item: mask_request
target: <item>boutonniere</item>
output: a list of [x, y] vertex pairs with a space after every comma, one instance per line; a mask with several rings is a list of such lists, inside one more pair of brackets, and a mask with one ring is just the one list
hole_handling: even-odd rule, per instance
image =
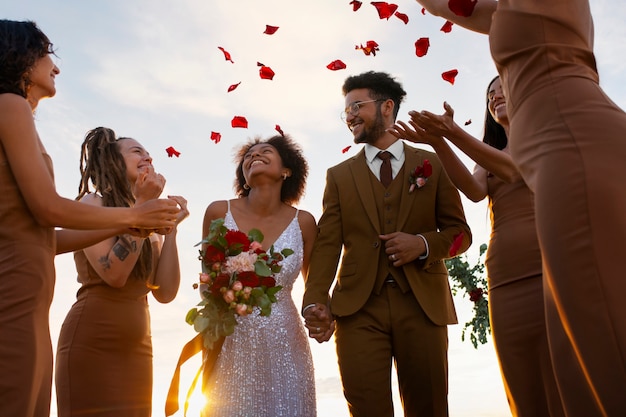
[[432, 173], [432, 166], [429, 161], [430, 160], [425, 159], [422, 165], [418, 165], [409, 176], [409, 181], [410, 185], [409, 189], [409, 193], [413, 192], [415, 187], [420, 188], [425, 185], [428, 179]]

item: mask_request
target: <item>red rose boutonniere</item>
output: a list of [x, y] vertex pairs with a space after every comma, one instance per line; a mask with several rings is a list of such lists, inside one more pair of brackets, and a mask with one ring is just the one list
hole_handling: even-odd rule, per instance
[[409, 188], [409, 193], [413, 192], [416, 187], [420, 188], [425, 185], [428, 179], [432, 174], [432, 166], [429, 161], [430, 160], [425, 159], [422, 165], [418, 165], [410, 175], [409, 178], [410, 187]]

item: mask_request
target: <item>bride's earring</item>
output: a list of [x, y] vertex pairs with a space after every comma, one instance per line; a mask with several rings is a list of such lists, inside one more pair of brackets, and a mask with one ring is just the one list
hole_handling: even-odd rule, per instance
[[250, 186], [246, 183], [245, 184], [244, 182], [243, 187], [245, 190], [250, 190]]
[[287, 173], [283, 173], [282, 176], [282, 177], [284, 181], [286, 180], [288, 176]]

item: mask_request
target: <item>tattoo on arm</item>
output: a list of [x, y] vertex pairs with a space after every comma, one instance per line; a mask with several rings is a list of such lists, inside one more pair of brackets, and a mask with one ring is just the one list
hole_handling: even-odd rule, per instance
[[118, 240], [115, 244], [112, 249], [113, 253], [123, 262], [131, 252], [133, 253], [137, 252], [138, 248], [137, 246], [137, 242], [128, 236], [126, 235], [118, 236]]
[[108, 255], [106, 255], [101, 257], [100, 257], [98, 261], [102, 266], [104, 270], [106, 270], [110, 269], [111, 265], [110, 259], [109, 259]]
[[130, 253], [128, 249], [118, 242], [113, 246], [112, 250], [115, 255], [122, 261], [124, 261], [129, 254]]

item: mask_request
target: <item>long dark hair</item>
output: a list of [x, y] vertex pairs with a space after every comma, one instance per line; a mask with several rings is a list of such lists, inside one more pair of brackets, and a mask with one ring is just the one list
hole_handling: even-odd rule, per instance
[[[101, 195], [103, 206], [110, 207], [131, 207], [135, 202], [135, 198], [132, 192], [132, 188], [127, 178], [124, 158], [119, 149], [117, 142], [131, 138], [124, 137], [116, 138], [115, 132], [109, 128], [99, 127], [87, 132], [81, 148], [80, 166], [81, 180], [79, 186], [77, 200], [90, 193], [90, 182], [95, 187], [95, 191]], [[140, 256], [133, 269], [131, 276], [139, 279], [146, 280], [152, 271], [152, 248], [148, 239], [142, 246]]]
[[486, 93], [486, 106], [484, 128], [483, 142], [488, 144], [493, 147], [500, 150], [504, 149], [508, 143], [508, 139], [505, 131], [503, 127], [495, 121], [489, 110], [489, 100], [488, 96], [491, 85], [500, 77], [498, 75], [492, 79], [488, 85]]
[[47, 55], [54, 53], [53, 46], [47, 36], [31, 21], [0, 20], [0, 93], [13, 93], [26, 98], [31, 85], [29, 77], [31, 71], [37, 60]]

